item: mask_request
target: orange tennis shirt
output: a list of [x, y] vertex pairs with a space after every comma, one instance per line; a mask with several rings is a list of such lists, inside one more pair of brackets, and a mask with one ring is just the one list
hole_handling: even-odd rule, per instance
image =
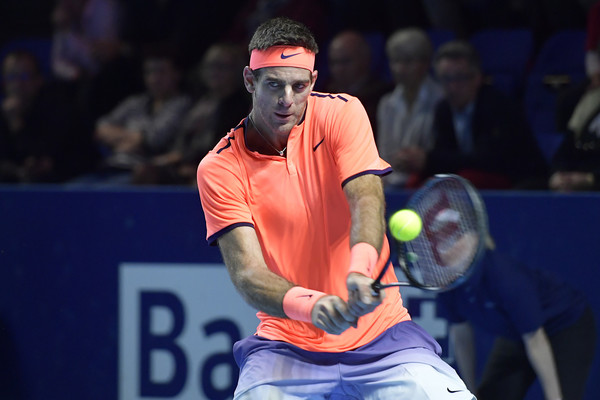
[[[201, 162], [198, 169], [198, 186], [207, 227], [207, 241], [213, 245], [223, 233], [240, 226], [252, 226], [256, 231], [267, 266], [273, 272], [298, 285], [338, 296], [347, 301], [348, 295], [346, 284], [350, 257], [350, 210], [342, 188], [345, 183], [364, 174], [383, 175], [391, 171], [390, 166], [379, 157], [366, 111], [358, 99], [345, 94], [337, 95], [314, 92], [310, 94], [304, 120], [292, 129], [287, 141], [287, 157], [265, 155], [249, 150], [245, 144], [246, 119], [227, 134]], [[331, 335], [309, 323], [274, 317], [260, 311], [256, 314], [260, 320], [256, 334], [270, 339], [288, 342], [306, 350], [322, 352], [343, 352], [366, 344], [390, 327], [410, 317], [403, 304], [398, 290], [388, 290], [384, 302], [371, 313], [360, 318], [357, 328], [350, 328], [340, 335]], [[386, 238], [377, 267], [374, 272], [375, 277], [389, 260], [389, 244]], [[383, 282], [397, 281], [393, 268], [389, 268]]]

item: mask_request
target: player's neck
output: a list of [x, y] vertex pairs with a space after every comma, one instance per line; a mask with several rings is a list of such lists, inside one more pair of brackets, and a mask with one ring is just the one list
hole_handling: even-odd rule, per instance
[[276, 155], [284, 157], [286, 156], [287, 144], [281, 145], [274, 140], [270, 135], [268, 135], [261, 130], [256, 123], [251, 113], [249, 117], [248, 131], [246, 137], [248, 142], [247, 144], [250, 149], [257, 151], [262, 154], [272, 155]]

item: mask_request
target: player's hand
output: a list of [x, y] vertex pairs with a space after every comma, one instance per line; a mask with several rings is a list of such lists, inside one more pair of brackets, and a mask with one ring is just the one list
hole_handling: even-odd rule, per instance
[[371, 312], [382, 302], [385, 297], [385, 291], [383, 290], [378, 293], [374, 293], [371, 285], [373, 284], [374, 280], [362, 274], [353, 272], [353, 273], [348, 274], [347, 280], [348, 296], [348, 305], [350, 313], [357, 318]]
[[320, 298], [315, 304], [311, 313], [312, 324], [328, 333], [338, 335], [342, 333], [350, 327], [352, 326], [356, 327], [357, 319], [348, 309], [348, 305], [344, 300], [337, 296], [331, 295], [327, 295]]

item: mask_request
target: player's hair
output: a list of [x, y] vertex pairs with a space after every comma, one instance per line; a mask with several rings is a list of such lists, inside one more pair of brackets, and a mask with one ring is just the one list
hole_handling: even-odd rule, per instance
[[454, 40], [441, 45], [436, 54], [434, 62], [437, 64], [443, 59], [458, 60], [466, 60], [470, 66], [479, 71], [481, 70], [481, 64], [479, 56], [474, 47], [468, 42], [461, 40]]
[[421, 61], [428, 62], [432, 59], [433, 53], [433, 48], [430, 40], [426, 33], [422, 29], [416, 28], [406, 28], [395, 31], [388, 39], [386, 45], [386, 53], [390, 59], [392, 55], [399, 54]]
[[256, 30], [250, 41], [248, 48], [250, 54], [254, 49], [261, 50], [265, 50], [273, 46], [281, 45], [285, 45], [303, 47], [312, 52], [317, 54], [319, 50], [318, 45], [311, 31], [303, 24], [297, 21], [284, 17], [276, 17], [261, 24]]

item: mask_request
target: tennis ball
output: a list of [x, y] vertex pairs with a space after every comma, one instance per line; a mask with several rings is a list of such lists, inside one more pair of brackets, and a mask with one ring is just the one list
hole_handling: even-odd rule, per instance
[[392, 234], [397, 240], [406, 242], [415, 239], [421, 231], [422, 227], [422, 221], [418, 214], [412, 210], [408, 209], [403, 209], [394, 213], [389, 220], [389, 229]]

